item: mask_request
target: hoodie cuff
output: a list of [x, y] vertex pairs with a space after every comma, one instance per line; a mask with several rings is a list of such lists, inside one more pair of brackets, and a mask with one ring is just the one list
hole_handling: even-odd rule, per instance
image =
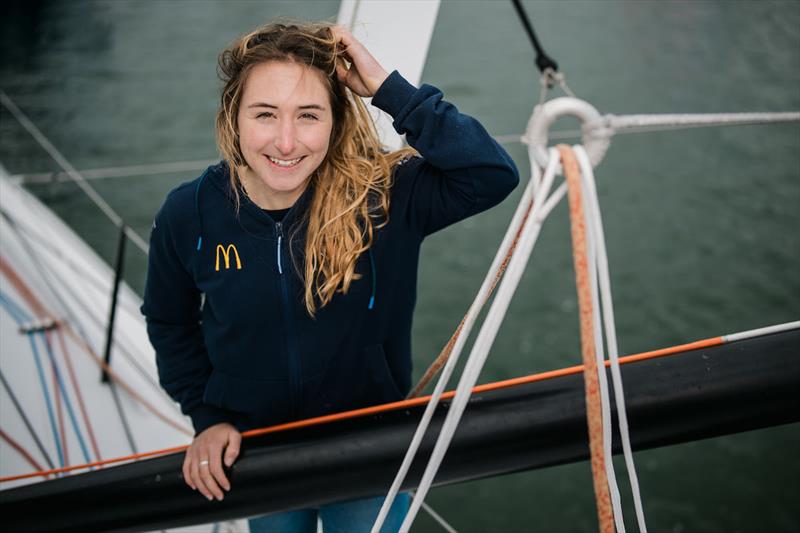
[[233, 424], [230, 414], [227, 410], [218, 407], [206, 404], [202, 404], [189, 413], [191, 419], [195, 430], [195, 437], [211, 426], [224, 422]]
[[384, 81], [373, 96], [372, 101], [372, 105], [390, 114], [393, 118], [397, 116], [418, 89], [411, 84], [395, 69]]

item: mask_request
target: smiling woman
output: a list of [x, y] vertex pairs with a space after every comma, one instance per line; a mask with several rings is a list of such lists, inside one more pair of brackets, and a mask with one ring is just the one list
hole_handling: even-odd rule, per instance
[[[197, 433], [182, 463], [185, 482], [210, 500], [220, 500], [232, 488], [224, 467], [231, 467], [239, 454], [242, 430], [400, 400], [411, 388], [411, 328], [421, 241], [428, 235], [500, 203], [519, 182], [514, 162], [475, 119], [459, 113], [434, 86], [413, 87], [396, 71], [389, 74], [347, 30], [323, 24], [271, 24], [241, 37], [219, 57], [224, 84], [216, 124], [218, 143], [224, 160], [169, 194], [152, 230], [148, 272], [142, 311], [147, 318], [149, 338], [155, 348], [161, 384], [191, 418]], [[384, 500], [378, 497], [251, 519], [251, 531], [316, 531], [317, 517], [332, 531], [369, 531]], [[360, 97], [372, 97], [372, 104], [394, 117], [394, 126], [413, 148], [385, 154], [379, 141], [372, 119]], [[408, 507], [408, 495], [397, 498], [381, 531], [396, 531]]]
[[239, 126], [240, 146], [247, 165], [241, 174], [244, 187], [251, 200], [262, 208], [274, 210], [291, 207], [305, 188], [311, 175], [319, 166], [327, 154], [332, 128], [332, 112], [323, 74], [317, 69], [304, 67], [295, 63], [274, 61], [256, 66], [248, 76], [237, 121]]

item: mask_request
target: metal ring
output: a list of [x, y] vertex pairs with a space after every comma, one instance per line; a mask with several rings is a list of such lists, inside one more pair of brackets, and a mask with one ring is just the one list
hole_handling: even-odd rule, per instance
[[203, 460], [199, 462], [199, 466], [208, 466], [209, 464], [209, 460]]

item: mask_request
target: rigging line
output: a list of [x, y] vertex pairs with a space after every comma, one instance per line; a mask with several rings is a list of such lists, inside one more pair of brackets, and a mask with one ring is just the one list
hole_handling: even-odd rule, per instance
[[[33, 249], [29, 242], [20, 235], [11, 218], [8, 218], [6, 212], [0, 212], [10, 223], [11, 227], [17, 232], [21, 242], [43, 281], [57, 301], [60, 303], [71, 323], [75, 324], [80, 334], [84, 339], [85, 346], [90, 347], [89, 338], [66, 301], [53, 286], [49, 279], [47, 273], [56, 278], [63, 290], [71, 296], [70, 300], [82, 309], [86, 315], [91, 320], [99, 327], [103, 327], [103, 323], [83, 301], [83, 299], [74, 293], [70, 284], [58, 279], [54, 270], [46, 270], [37, 254]], [[166, 401], [166, 395], [149, 371], [143, 367], [137, 358], [129, 351], [124, 343], [115, 342], [114, 346], [122, 353], [166, 403], [173, 410], [177, 409], [173, 401]], [[0, 266], [9, 278], [14, 278], [18, 289], [26, 291], [29, 295], [28, 299], [33, 307], [43, 308], [34, 295], [26, 288], [24, 283], [5, 260], [0, 255]]]
[[[62, 374], [52, 349], [48, 334], [47, 332], [38, 332], [44, 344], [53, 369], [56, 388], [57, 392], [60, 392], [63, 397], [75, 434], [77, 438], [86, 462], [90, 461], [90, 455], [86, 446], [81, 428], [73, 409], [71, 400], [67, 394], [68, 390], [63, 378]], [[64, 448], [66, 461], [68, 457], [65, 438], [65, 444]]]
[[130, 447], [132, 454], [136, 454], [138, 453], [134, 438], [132, 433], [124, 410], [120, 401], [115, 383], [113, 381], [108, 383], [112, 397], [114, 400], [121, 424], [123, 427], [126, 437], [126, 439]]
[[63, 333], [61, 329], [57, 327], [56, 333], [62, 353], [67, 364], [68, 371], [78, 402], [87, 431], [89, 435], [89, 439], [94, 453], [97, 459], [102, 459], [101, 455], [89, 416], [87, 412], [79, 384], [72, 364], [71, 357], [64, 339]]
[[[83, 177], [35, 125], [16, 105], [4, 91], [0, 90], [0, 101], [12, 114], [16, 119], [33, 137], [51, 157], [73, 180], [110, 220], [118, 229], [123, 227], [123, 220], [102, 197]], [[149, 248], [145, 240], [127, 225], [123, 228], [127, 237], [143, 252], [147, 255]]]
[[[63, 252], [61, 248], [53, 244], [50, 240], [11, 217], [10, 213], [0, 208], [0, 210], [9, 223], [16, 227], [20, 237], [24, 236], [26, 239], [35, 241], [38, 248], [50, 252], [54, 259], [67, 266], [75, 273], [79, 275], [100, 293], [104, 295], [110, 291], [110, 286], [97, 276], [94, 270], [80, 265]], [[126, 300], [118, 303], [119, 307], [133, 316], [141, 316], [137, 307]], [[50, 262], [45, 259], [45, 262]]]
[[[94, 361], [100, 368], [104, 370], [132, 397], [158, 418], [181, 433], [190, 436], [194, 433], [184, 425], [170, 419], [159, 411], [155, 406], [139, 394], [116, 372], [99, 356], [95, 352], [83, 334], [76, 333], [69, 322], [58, 322], [61, 326], [65, 328], [67, 333]], [[31, 307], [39, 309], [43, 315], [52, 316], [44, 308], [34, 295], [4, 258], [0, 254], [0, 269]], [[158, 390], [159, 398], [164, 400], [165, 398], [163, 390]], [[122, 353], [128, 353], [124, 349]], [[175, 406], [171, 403], [167, 405]]]
[[[481, 370], [484, 364], [523, 272], [539, 233], [541, 226], [540, 212], [554, 180], [556, 172], [556, 162], [548, 165], [543, 181], [534, 201], [534, 211], [526, 222], [518, 251], [513, 257], [473, 346], [433, 451], [431, 455], [414, 499], [401, 527], [402, 533], [407, 533], [430, 487], [452, 439]], [[458, 342], [465, 342], [466, 335], [462, 335]], [[554, 157], [554, 149], [549, 152]]]
[[449, 380], [467, 337], [479, 313], [479, 302], [486, 303], [492, 280], [492, 272], [497, 271], [501, 265], [503, 256], [512, 245], [512, 240], [522, 225], [522, 220], [528, 216], [527, 208], [533, 201], [533, 193], [539, 168], [534, 166], [534, 176], [528, 183], [492, 264], [475, 298], [466, 315], [445, 348], [445, 353], [452, 342], [456, 342], [449, 354], [440, 354], [425, 374], [422, 381], [414, 388], [414, 394], [420, 393], [426, 385], [425, 378], [429, 380], [435, 375], [442, 363], [447, 362], [429, 400], [401, 465], [383, 503], [372, 529], [373, 533], [380, 531], [406, 476], [421, 443], [437, 405]]
[[542, 74], [548, 68], [556, 72], [558, 71], [558, 64], [546, 54], [540, 44], [530, 21], [524, 8], [519, 0], [512, 0], [514, 8], [536, 52], [536, 65]]
[[[774, 124], [796, 122], [800, 121], [800, 112], [777, 112], [775, 113], [730, 113], [724, 114], [732, 120], [719, 121], [714, 119], [722, 114], [692, 114], [678, 115], [672, 114], [603, 116], [600, 124], [587, 124], [587, 133], [591, 134], [598, 130], [605, 135], [609, 135], [608, 128], [612, 129], [611, 134], [615, 135], [637, 133], [672, 131], [708, 127], [717, 127]], [[577, 128], [572, 130], [557, 130], [548, 133], [548, 139], [553, 140], [562, 140], [579, 138], [585, 133]], [[508, 144], [518, 142], [523, 142], [523, 134], [502, 134], [494, 137], [500, 144]], [[653, 117], [639, 124], [639, 117]], [[673, 120], [673, 117], [687, 117], [687, 119]], [[691, 117], [699, 117], [696, 122], [690, 121]]]
[[187, 436], [191, 436], [195, 434], [186, 425], [176, 422], [160, 412], [158, 408], [142, 396], [138, 394], [134, 388], [127, 384], [123, 378], [100, 358], [89, 345], [79, 336], [74, 331], [67, 323], [65, 326], [67, 334], [86, 351], [99, 367], [105, 371], [109, 376], [135, 400], [139, 402], [142, 406], [167, 425]]
[[18, 452], [34, 469], [41, 470], [42, 468], [36, 460], [16, 441], [1, 428], [0, 429], [0, 437], [4, 440]]
[[[20, 233], [16, 227], [14, 221], [5, 210], [0, 210], [0, 214], [9, 223], [11, 228], [16, 232], [20, 243], [29, 257], [43, 282], [69, 319], [73, 321], [80, 334], [88, 341], [88, 336], [80, 324], [59, 292], [55, 290], [47, 275], [42, 263], [30, 244]], [[11, 267], [11, 265], [0, 256], [0, 268], [18, 289], [37, 315], [45, 315], [44, 307], [38, 299], [25, 284], [22, 280]], [[69, 287], [69, 285], [61, 285], [65, 287]]]
[[[310, 427], [389, 412], [407, 409], [427, 404], [433, 396], [422, 397], [363, 408], [255, 429], [242, 432], [242, 439], [258, 437], [263, 435]], [[660, 349], [623, 356], [619, 360], [619, 364], [629, 364], [727, 344], [761, 336], [800, 328], [800, 320], [727, 335], [708, 338]], [[475, 394], [533, 383], [570, 375], [576, 375], [584, 372], [583, 364], [475, 386], [471, 391]], [[65, 468], [5, 477], [0, 477], [0, 482], [5, 482], [115, 463], [185, 451], [190, 445], [183, 445], [141, 453], [134, 456], [117, 457], [84, 465], [75, 465]], [[442, 399], [452, 399], [456, 392], [451, 390], [442, 394]], [[736, 336], [736, 341], [726, 341], [725, 338]], [[610, 361], [605, 361], [604, 365], [610, 368]]]
[[591, 469], [599, 529], [604, 533], [613, 533], [615, 519], [619, 525], [620, 517], [615, 517], [613, 512], [609, 485], [607, 476], [609, 467], [604, 457], [603, 418], [600, 393], [599, 372], [594, 341], [593, 324], [594, 320], [589, 283], [589, 266], [587, 258], [586, 226], [578, 165], [570, 148], [563, 144], [557, 146], [568, 187], [573, 264], [579, 307], [580, 336], [582, 357], [585, 369], [583, 376], [585, 387], [586, 416], [589, 436]]
[[[89, 462], [89, 456], [78, 424], [60, 372], [49, 342], [44, 332], [37, 332], [41, 335], [53, 372], [55, 398], [59, 413], [59, 423], [62, 445], [58, 446], [62, 466], [68, 461], [66, 443], [60, 401], [62, 396], [78, 440], [84, 455], [85, 460]], [[20, 326], [26, 322], [30, 321], [31, 317], [2, 291], [0, 291], [0, 300], [9, 310], [15, 308], [12, 314]], [[37, 369], [41, 371], [38, 350], [35, 343], [35, 332], [26, 331], [36, 358]], [[47, 399], [48, 411], [52, 409], [45, 381], [41, 383]], [[44, 379], [43, 372], [39, 378]]]
[[691, 127], [776, 123], [795, 122], [800, 121], [800, 112], [749, 112], [747, 113], [700, 113], [678, 114], [655, 114], [617, 115], [607, 114], [602, 117], [600, 124], [588, 124], [587, 128], [591, 129], [600, 128], [609, 128], [615, 131], [643, 127], [666, 126]]
[[603, 332], [601, 324], [602, 317], [598, 289], [597, 259], [598, 255], [597, 229], [593, 225], [590, 216], [591, 201], [586, 182], [587, 178], [582, 172], [580, 176], [583, 201], [582, 205], [586, 227], [587, 248], [591, 301], [592, 327], [594, 338], [596, 365], [596, 371], [600, 388], [600, 403], [602, 416], [603, 452], [606, 467], [605, 471], [617, 533], [625, 533], [625, 526], [623, 516], [620, 493], [616, 478], [616, 472], [614, 467], [612, 446], [613, 432], [608, 381], [604, 364], [605, 358], [603, 339]]
[[[38, 350], [36, 347], [32, 334], [29, 332], [27, 336], [32, 349], [40, 385], [43, 393], [54, 442], [55, 442], [59, 463], [61, 467], [65, 466], [64, 458], [60, 444], [51, 401]], [[0, 292], [0, 304], [6, 305], [7, 301], [4, 295]]]
[[[500, 265], [495, 267], [497, 256], [489, 272], [495, 271], [496, 273], [488, 294], [482, 300], [479, 310], [483, 308], [489, 300], [496, 286], [506, 269], [509, 261], [516, 248], [523, 226], [529, 215], [533, 204], [529, 197], [530, 192], [526, 191], [518, 205], [517, 210], [521, 215], [515, 214], [509, 226], [507, 235], [512, 233], [511, 228], [515, 228], [513, 232], [515, 236], [513, 241], [509, 246], [505, 242], [505, 238], [499, 249], [498, 254], [503, 250], [508, 250]], [[421, 394], [433, 378], [444, 366], [455, 347], [456, 342], [468, 320], [469, 314], [469, 309], [446, 345], [406, 398], [414, 398]], [[543, 205], [540, 215], [540, 222], [547, 218], [551, 211], [563, 198], [566, 193], [566, 183], [562, 183]], [[534, 178], [539, 171], [538, 166], [534, 165]], [[522, 211], [526, 203], [528, 207]], [[521, 216], [521, 222], [517, 217]], [[535, 182], [533, 177], [531, 183]], [[480, 299], [476, 297], [476, 302]]]
[[[138, 177], [152, 175], [159, 175], [175, 173], [201, 171], [212, 165], [216, 164], [219, 160], [196, 160], [192, 161], [182, 161], [162, 163], [133, 165], [88, 169], [78, 170], [85, 180], [93, 180], [126, 177]], [[55, 182], [65, 182], [72, 181], [68, 174], [60, 170], [60, 172], [42, 172], [19, 174], [14, 174], [8, 177], [15, 183], [20, 184], [47, 184]]]
[[632, 493], [639, 530], [643, 533], [647, 531], [637, 472], [635, 466], [629, 432], [622, 377], [621, 374], [609, 274], [608, 261], [601, 214], [592, 165], [584, 148], [580, 145], [573, 147], [586, 182], [584, 187], [590, 198], [588, 216], [592, 217], [590, 224], [594, 230], [594, 236], [597, 247], [597, 269], [599, 276], [603, 307], [602, 312], [605, 323], [611, 374], [614, 390], [620, 438]]
[[[27, 415], [23, 409], [11, 387], [4, 375], [1, 368], [0, 370], [0, 381], [8, 394], [17, 412], [20, 416], [29, 434], [33, 439], [39, 451], [50, 469], [54, 468], [54, 465], [49, 455], [45, 449], [38, 435], [34, 429]], [[41, 466], [37, 469], [41, 470]]]
[[[57, 419], [62, 450], [63, 450], [65, 466], [69, 466], [70, 462], [69, 454], [69, 450], [64, 422], [62, 398], [63, 390], [60, 385], [57, 374], [55, 363], [50, 357], [50, 364], [52, 375], [52, 388], [55, 400], [56, 406]], [[88, 461], [87, 457], [84, 462]]]

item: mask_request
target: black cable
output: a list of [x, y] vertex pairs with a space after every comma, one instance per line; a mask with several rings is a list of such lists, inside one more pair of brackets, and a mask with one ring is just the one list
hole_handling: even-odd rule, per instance
[[25, 412], [14, 393], [1, 370], [0, 371], [0, 381], [11, 399], [18, 413], [21, 417], [29, 433], [34, 440], [37, 447], [44, 458], [50, 469], [55, 469], [54, 465], [37, 434], [33, 428]]
[[536, 36], [535, 32], [523, 7], [520, 0], [511, 0], [519, 17], [537, 54], [536, 61], [537, 66], [542, 74], [548, 67], [554, 71], [558, 72], [558, 64], [544, 52]]
[[126, 416], [119, 399], [115, 381], [109, 381], [108, 385], [118, 413], [120, 421], [123, 427], [128, 443], [133, 454], [139, 454]]

